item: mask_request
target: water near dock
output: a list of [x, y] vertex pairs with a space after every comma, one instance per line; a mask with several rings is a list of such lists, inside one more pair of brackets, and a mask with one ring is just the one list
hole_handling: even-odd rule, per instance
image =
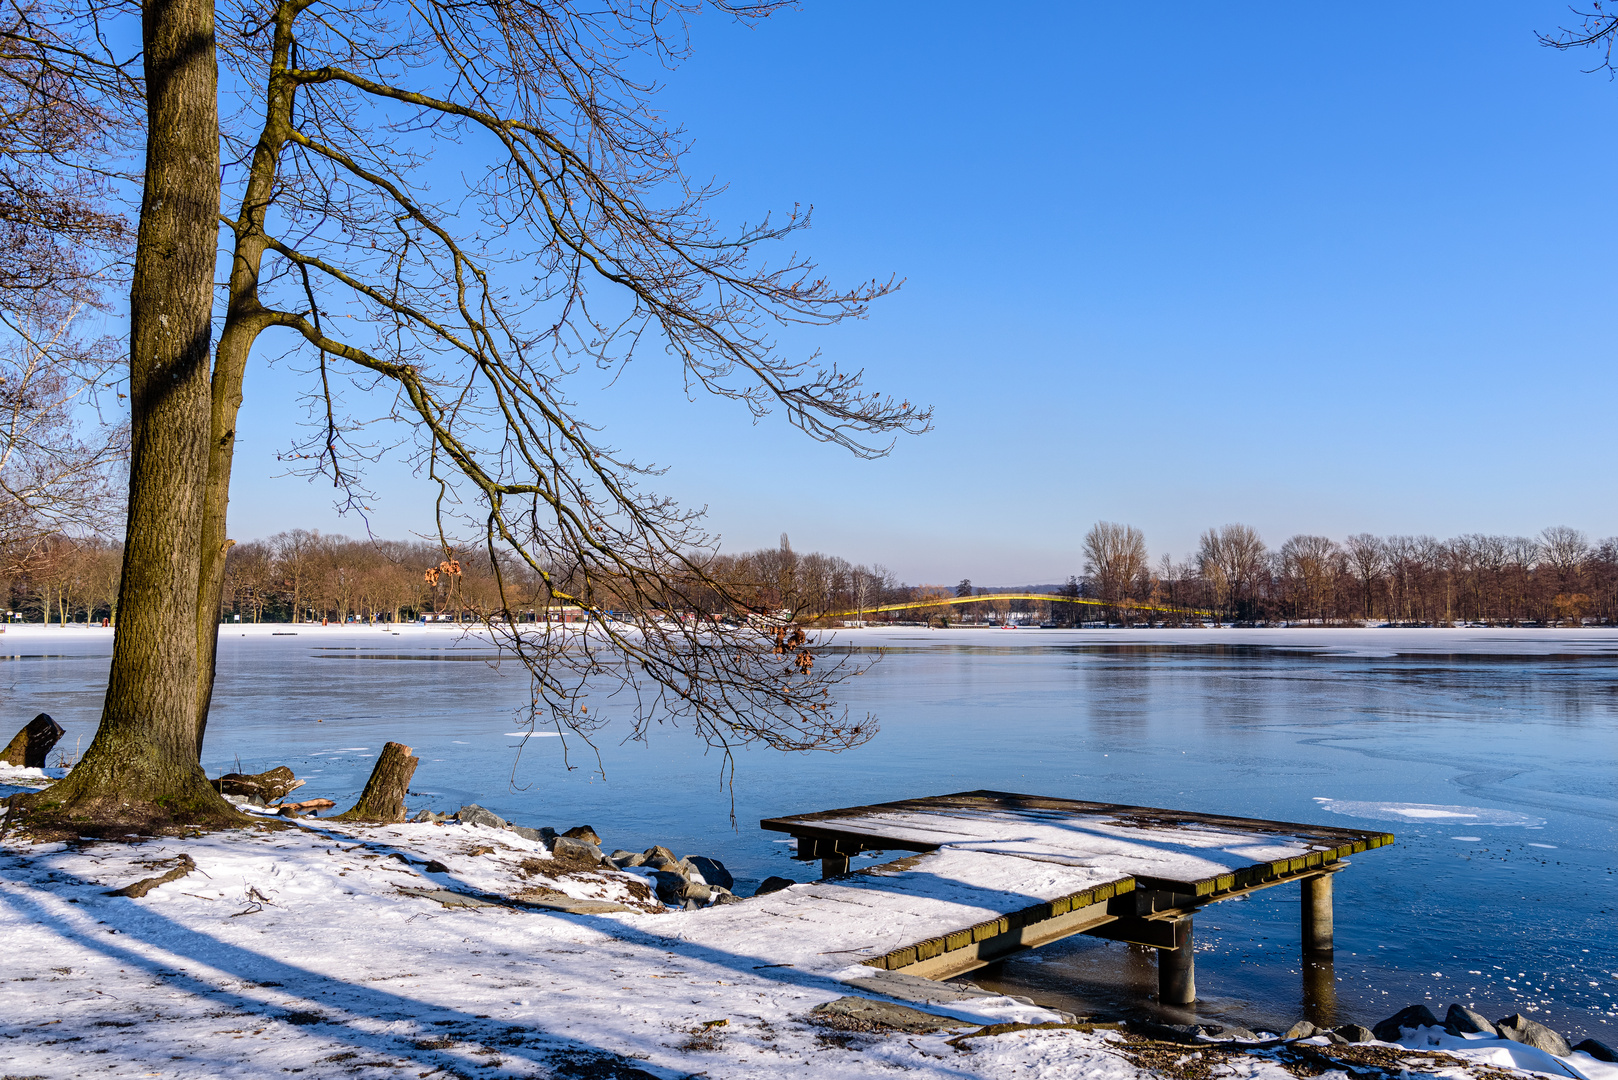
[[[648, 746], [601, 740], [600, 755], [574, 742], [565, 768], [560, 738], [514, 738], [527, 684], [518, 667], [491, 668], [492, 651], [448, 628], [362, 629], [306, 627], [224, 628], [217, 697], [204, 760], [211, 774], [288, 764], [310, 783], [299, 795], [352, 801], [385, 739], [409, 743], [421, 758], [412, 807], [452, 808], [474, 800], [524, 825], [593, 824], [608, 846], [717, 855], [737, 874], [739, 891], [770, 874], [810, 879], [816, 864], [794, 863], [786, 839], [756, 826], [765, 817], [981, 788], [1389, 831], [1399, 840], [1336, 877], [1336, 967], [1325, 986], [1300, 965], [1297, 887], [1282, 886], [1208, 908], [1196, 918], [1198, 1013], [1270, 1024], [1302, 1016], [1305, 996], [1332, 995], [1340, 1017], [1371, 1023], [1411, 1002], [1471, 1001], [1490, 1017], [1520, 1010], [1563, 1031], [1618, 1038], [1618, 632], [1600, 631], [1291, 630], [1279, 631], [848, 631], [837, 642], [882, 660], [847, 686], [851, 711], [879, 715], [883, 731], [871, 744], [840, 756], [739, 753], [733, 829], [719, 761], [682, 731], [655, 730]], [[68, 729], [61, 750], [90, 742], [111, 646], [107, 631], [11, 627], [0, 642], [4, 714], [14, 726], [45, 710]], [[1085, 1013], [1128, 1011], [1157, 987], [1150, 952], [1081, 936], [972, 973], [973, 982]]]

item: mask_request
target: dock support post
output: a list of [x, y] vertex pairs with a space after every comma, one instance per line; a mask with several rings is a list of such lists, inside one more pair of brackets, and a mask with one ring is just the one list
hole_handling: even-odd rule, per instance
[[1194, 958], [1191, 921], [1188, 917], [1185, 922], [1183, 943], [1176, 949], [1157, 949], [1159, 991], [1158, 996], [1161, 1005], [1189, 1005], [1195, 1003]]
[[1302, 963], [1303, 1018], [1321, 1028], [1334, 1027], [1338, 1022], [1333, 957], [1329, 954], [1314, 958], [1305, 958]]
[[1333, 928], [1332, 873], [1305, 879], [1301, 884], [1302, 950], [1305, 956], [1330, 956], [1333, 952]]
[[841, 854], [831, 854], [823, 857], [821, 861], [822, 879], [848, 874], [850, 866], [850, 856]]

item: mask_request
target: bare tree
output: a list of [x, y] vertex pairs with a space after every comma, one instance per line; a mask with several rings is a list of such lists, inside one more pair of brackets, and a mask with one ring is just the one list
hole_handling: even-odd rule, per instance
[[1360, 585], [1362, 592], [1364, 617], [1369, 621], [1374, 619], [1374, 607], [1373, 600], [1376, 588], [1380, 584], [1387, 562], [1384, 544], [1380, 539], [1368, 532], [1349, 536], [1344, 545], [1352, 571]]
[[1264, 566], [1266, 548], [1255, 529], [1241, 524], [1228, 524], [1216, 530], [1210, 528], [1201, 538], [1198, 555], [1199, 570], [1213, 587], [1216, 608], [1225, 612], [1233, 620], [1239, 618], [1242, 605], [1250, 598], [1252, 589]]
[[64, 533], [83, 538], [121, 527], [120, 465], [127, 453], [128, 433], [114, 395], [122, 381], [117, 343], [93, 329], [91, 316], [106, 309], [105, 291], [122, 278], [119, 262], [129, 236], [108, 168], [118, 142], [131, 128], [120, 108], [129, 83], [107, 57], [99, 60], [73, 47], [69, 36], [83, 17], [74, 11], [13, 2], [0, 5], [0, 553], [16, 562], [46, 537]]
[[1539, 539], [1539, 547], [1545, 563], [1550, 566], [1557, 576], [1557, 586], [1560, 591], [1577, 591], [1580, 585], [1579, 574], [1584, 562], [1593, 552], [1585, 533], [1567, 526], [1554, 526], [1542, 530]]
[[[313, 7], [308, 0], [226, 9], [219, 21], [223, 57], [237, 83], [257, 96], [219, 125], [213, 13], [204, 0], [160, 0], [144, 9], [149, 139], [132, 302], [134, 452], [121, 631], [159, 639], [186, 624], [191, 647], [152, 664], [116, 642], [106, 719], [74, 778], [27, 802], [29, 819], [67, 821], [81, 803], [113, 818], [223, 819], [196, 771], [162, 768], [183, 741], [194, 764], [206, 726], [227, 549], [226, 506], [247, 357], [266, 331], [307, 360], [314, 413], [310, 437], [295, 449], [356, 508], [369, 499], [360, 477], [374, 441], [406, 439], [439, 489], [439, 540], [446, 559], [486, 558], [502, 595], [507, 583], [497, 553], [507, 549], [544, 583], [545, 599], [624, 615], [582, 635], [491, 618], [488, 626], [533, 672], [535, 719], [585, 736], [614, 713], [639, 737], [655, 722], [681, 722], [720, 748], [754, 740], [783, 749], [842, 748], [868, 739], [873, 725], [834, 707], [830, 691], [849, 670], [813, 660], [812, 642], [783, 658], [770, 631], [745, 618], [738, 629], [663, 617], [715, 596], [739, 614], [752, 611], [745, 586], [706, 573], [712, 543], [693, 514], [639, 488], [649, 470], [616, 454], [564, 396], [563, 381], [582, 364], [614, 369], [648, 351], [669, 356], [692, 386], [739, 401], [757, 416], [776, 408], [810, 436], [870, 457], [885, 453], [894, 435], [928, 428], [929, 411], [864, 387], [860, 373], [777, 349], [771, 327], [828, 324], [861, 315], [891, 282], [840, 289], [795, 255], [770, 266], [761, 255], [808, 224], [804, 214], [723, 234], [706, 213], [712, 192], [680, 174], [681, 138], [654, 110], [634, 65], [680, 58], [687, 9], [523, 0]], [[209, 365], [208, 296], [221, 135], [226, 149], [230, 272], [217, 348]], [[134, 751], [146, 758], [145, 780], [119, 788], [124, 811], [109, 801], [108, 769]], [[441, 198], [432, 154], [451, 145], [468, 185]], [[346, 404], [370, 398], [399, 429], [368, 437]], [[738, 16], [763, 17], [776, 5], [715, 5]], [[150, 396], [157, 376], [169, 379], [166, 397]]]
[[1148, 553], [1142, 532], [1137, 527], [1109, 522], [1097, 522], [1086, 534], [1083, 546], [1086, 573], [1098, 591], [1099, 597], [1107, 606], [1107, 616], [1110, 622], [1127, 618], [1125, 605], [1138, 578], [1148, 570]]
[[1325, 604], [1336, 559], [1340, 553], [1336, 544], [1327, 537], [1300, 534], [1289, 539], [1282, 546], [1279, 553], [1283, 575], [1293, 584], [1296, 592], [1297, 613], [1305, 618], [1323, 620]]

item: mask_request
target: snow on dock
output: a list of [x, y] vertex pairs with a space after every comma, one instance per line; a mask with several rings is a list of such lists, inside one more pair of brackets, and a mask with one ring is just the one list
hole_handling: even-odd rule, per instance
[[[1106, 901], [1135, 887], [1131, 878], [1112, 869], [1009, 856], [993, 852], [951, 847], [835, 879], [798, 885], [743, 903], [710, 909], [702, 919], [681, 921], [679, 931], [681, 941], [724, 943], [735, 949], [741, 942], [749, 953], [812, 970], [832, 971], [856, 963], [887, 968], [886, 956], [916, 952], [918, 943], [956, 937], [960, 947], [1068, 916], [1070, 922], [1106, 920]], [[656, 924], [638, 922], [650, 930]]]
[[1056, 863], [1107, 869], [1154, 885], [1201, 897], [1328, 865], [1348, 855], [1393, 843], [1393, 834], [1126, 805], [1096, 803], [990, 791], [969, 792], [769, 819], [761, 823], [764, 828], [791, 833], [800, 840], [799, 858], [831, 860], [836, 868], [861, 849], [929, 851], [946, 846]]

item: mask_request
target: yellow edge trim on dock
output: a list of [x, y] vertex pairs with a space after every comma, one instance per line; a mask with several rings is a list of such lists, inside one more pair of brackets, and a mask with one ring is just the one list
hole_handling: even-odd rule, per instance
[[1135, 879], [1127, 878], [1065, 896], [962, 929], [893, 950], [883, 955], [863, 961], [864, 965], [889, 970], [896, 970], [997, 937], [1014, 929], [1035, 924], [1135, 891]]

